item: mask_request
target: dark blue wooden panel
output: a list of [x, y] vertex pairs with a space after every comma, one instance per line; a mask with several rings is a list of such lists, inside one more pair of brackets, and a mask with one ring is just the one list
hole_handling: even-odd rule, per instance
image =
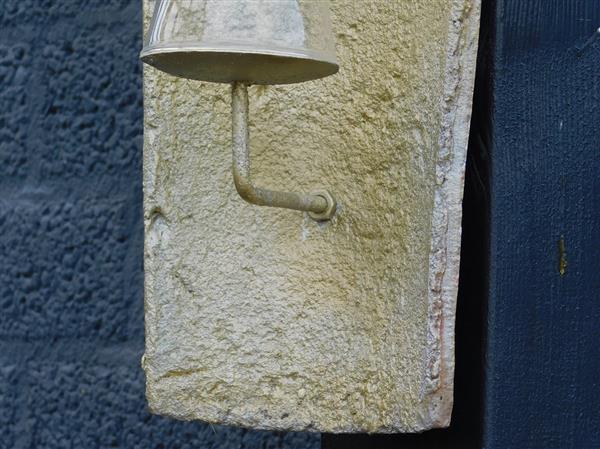
[[491, 133], [491, 244], [485, 410], [485, 447], [492, 449], [565, 449], [600, 449], [600, 68], [600, 2], [596, 0], [498, 0], [495, 13], [497, 35], [493, 81], [494, 106]]

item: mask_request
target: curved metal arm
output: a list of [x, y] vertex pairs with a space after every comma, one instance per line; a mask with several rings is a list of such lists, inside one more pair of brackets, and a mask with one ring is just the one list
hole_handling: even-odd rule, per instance
[[285, 208], [308, 212], [312, 218], [319, 221], [328, 220], [335, 214], [336, 204], [332, 195], [326, 191], [316, 192], [312, 194], [301, 194], [290, 192], [284, 192], [265, 189], [254, 186], [251, 181], [250, 176], [249, 143], [248, 116], [249, 106], [248, 99], [247, 84], [242, 82], [233, 82], [232, 87], [232, 127], [233, 149], [233, 173], [236, 189], [244, 200], [255, 205]]

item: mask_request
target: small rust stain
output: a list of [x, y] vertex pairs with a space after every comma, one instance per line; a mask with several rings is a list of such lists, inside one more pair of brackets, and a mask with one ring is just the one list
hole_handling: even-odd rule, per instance
[[566, 274], [566, 270], [568, 265], [566, 257], [566, 249], [565, 240], [563, 235], [562, 234], [558, 242], [559, 257], [559, 261], [558, 265], [559, 273], [562, 277]]

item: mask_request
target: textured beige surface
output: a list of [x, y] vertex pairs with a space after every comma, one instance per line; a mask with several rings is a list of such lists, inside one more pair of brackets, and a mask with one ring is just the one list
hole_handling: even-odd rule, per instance
[[[460, 235], [460, 204], [468, 128], [479, 10], [477, 0], [388, 1], [333, 1], [332, 8], [340, 73], [327, 79], [295, 85], [250, 88], [252, 162], [255, 182], [265, 187], [311, 191], [324, 186], [336, 195], [340, 210], [331, 223], [317, 224], [302, 213], [248, 205], [236, 195], [231, 173], [230, 87], [179, 79], [145, 68], [144, 204], [146, 223], [145, 275], [146, 291], [146, 352], [143, 363], [147, 376], [147, 397], [152, 411], [174, 417], [262, 428], [348, 432], [408, 432], [448, 425], [452, 405], [453, 333]], [[145, 0], [147, 20], [153, 2]]]

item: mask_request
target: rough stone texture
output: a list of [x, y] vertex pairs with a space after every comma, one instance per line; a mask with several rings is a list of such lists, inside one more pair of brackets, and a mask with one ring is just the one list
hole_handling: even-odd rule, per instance
[[[31, 410], [36, 410], [37, 417], [31, 427], [32, 434], [30, 444], [32, 448], [109, 448], [114, 447], [147, 449], [156, 447], [189, 449], [272, 448], [292, 448], [318, 447], [318, 438], [309, 438], [305, 435], [296, 433], [289, 434], [265, 432], [249, 432], [242, 429], [234, 429], [174, 421], [149, 414], [142, 403], [144, 384], [142, 371], [126, 365], [99, 365], [89, 366], [76, 362], [28, 364], [29, 379], [27, 407]], [[98, 415], [103, 412], [108, 415], [100, 420]], [[57, 419], [57, 410], [61, 410], [61, 419]]]
[[[424, 2], [332, 2], [340, 74], [326, 79], [292, 86], [255, 87], [250, 90], [252, 159], [255, 183], [268, 187], [308, 191], [327, 186], [339, 200], [339, 212], [330, 223], [317, 224], [301, 213], [250, 206], [237, 197], [231, 178], [230, 94], [228, 86], [180, 80], [147, 67], [145, 74], [145, 149], [144, 153], [146, 306], [146, 352], [147, 398], [153, 412], [188, 420], [196, 419], [261, 428], [345, 432], [410, 432], [448, 425], [452, 406], [453, 332], [460, 236], [460, 206], [474, 70], [479, 10], [478, 0], [439, 0]], [[152, 1], [146, 0], [146, 19], [150, 18]]]
[[129, 250], [131, 230], [125, 225], [126, 201], [102, 204], [80, 201], [76, 203], [47, 201], [42, 204], [36, 201], [19, 200], [7, 201], [0, 200], [0, 251], [9, 263], [0, 276], [0, 306], [3, 312], [0, 316], [0, 336], [13, 338], [82, 337], [122, 338], [127, 335], [128, 311], [130, 304], [124, 300], [126, 278], [113, 275], [121, 268]]
[[179, 421], [151, 415], [146, 408], [143, 372], [139, 364], [143, 347], [142, 194], [141, 190], [142, 80], [138, 59], [142, 34], [142, 6], [139, 0], [2, 0], [0, 10], [0, 449], [87, 449], [102, 448], [147, 449], [316, 448], [320, 444], [318, 435], [257, 432]]
[[15, 364], [5, 364], [0, 367], [0, 441], [4, 447], [10, 448], [15, 447], [15, 428], [14, 424], [17, 420], [17, 408], [13, 406], [17, 403], [18, 396], [17, 381], [17, 374]]

